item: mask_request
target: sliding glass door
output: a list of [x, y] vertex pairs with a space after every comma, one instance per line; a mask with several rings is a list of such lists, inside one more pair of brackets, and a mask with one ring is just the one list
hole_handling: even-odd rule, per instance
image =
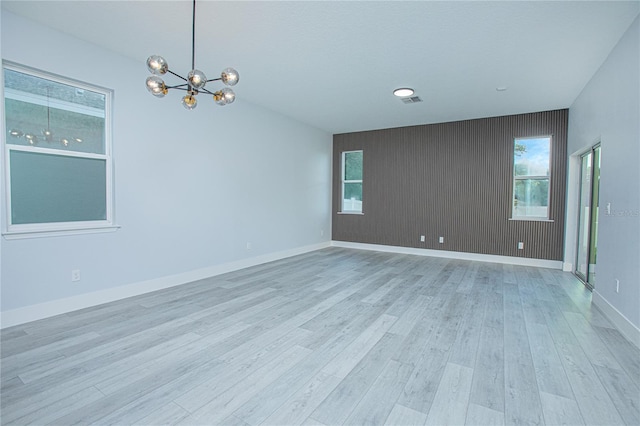
[[581, 170], [580, 193], [578, 240], [576, 267], [575, 274], [584, 281], [587, 286], [591, 288], [595, 287], [596, 283], [597, 234], [598, 229], [599, 209], [600, 154], [602, 149], [599, 144], [581, 156]]

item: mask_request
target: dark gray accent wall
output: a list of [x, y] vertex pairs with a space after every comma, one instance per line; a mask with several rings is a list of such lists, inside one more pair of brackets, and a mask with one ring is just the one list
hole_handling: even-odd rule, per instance
[[[565, 210], [568, 109], [535, 113], [334, 135], [333, 142], [333, 207], [332, 240], [342, 241], [554, 260], [562, 260]], [[532, 221], [510, 220], [513, 179], [512, 163], [514, 138], [552, 135], [550, 221]], [[341, 151], [363, 149], [363, 215], [339, 214], [341, 193], [340, 173]], [[517, 250], [517, 243], [524, 242], [524, 250]], [[426, 235], [426, 242], [420, 242], [420, 235]], [[437, 243], [440, 236], [444, 237], [444, 244]]]

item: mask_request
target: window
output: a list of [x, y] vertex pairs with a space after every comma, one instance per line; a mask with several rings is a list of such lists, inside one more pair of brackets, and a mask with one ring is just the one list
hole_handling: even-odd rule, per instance
[[6, 235], [106, 228], [112, 226], [112, 174], [110, 148], [110, 121], [111, 91], [6, 62], [3, 64], [4, 78], [5, 126], [6, 131], [5, 142], [7, 217]]
[[544, 137], [522, 138], [515, 139], [514, 148], [514, 163], [513, 170], [514, 174], [512, 219], [545, 220], [549, 218], [550, 161], [551, 136]]
[[362, 213], [363, 158], [363, 150], [358, 151], [347, 151], [342, 153], [342, 213]]

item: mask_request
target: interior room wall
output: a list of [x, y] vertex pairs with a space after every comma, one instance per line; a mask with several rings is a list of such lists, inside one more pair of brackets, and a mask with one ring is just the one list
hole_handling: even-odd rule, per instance
[[[333, 240], [371, 244], [560, 261], [563, 255], [566, 154], [567, 110], [551, 111], [446, 123], [334, 135], [333, 170]], [[515, 138], [552, 135], [550, 207], [550, 221], [511, 220], [513, 181], [513, 147]], [[339, 214], [341, 202], [341, 152], [363, 149], [363, 215]], [[518, 242], [523, 242], [525, 249], [518, 249]], [[425, 235], [425, 242], [420, 241], [420, 235]], [[439, 244], [439, 237], [444, 237], [444, 242]]]
[[[640, 18], [637, 18], [569, 109], [568, 152], [573, 155], [570, 164], [570, 196], [568, 200], [565, 262], [574, 264], [576, 239], [579, 168], [578, 156], [598, 141], [602, 147], [599, 220], [596, 274], [596, 283], [593, 295], [593, 301], [610, 315], [621, 320], [620, 324], [640, 347], [640, 166], [640, 53]], [[624, 326], [625, 321], [631, 322], [632, 327]], [[616, 279], [621, 283], [616, 292]], [[610, 210], [608, 214], [605, 207], [610, 203]]]
[[[221, 108], [207, 98], [200, 99], [200, 105], [190, 113], [182, 107], [179, 93], [171, 93], [161, 100], [147, 93], [144, 82], [148, 74], [144, 58], [135, 61], [4, 11], [2, 15], [2, 58], [7, 60], [114, 90], [113, 123], [113, 148], [115, 179], [115, 214], [118, 231], [107, 233], [10, 240], [1, 238], [2, 261], [1, 289], [3, 314], [23, 308], [107, 290], [205, 269], [292, 251], [310, 249], [329, 244], [332, 135], [244, 101], [242, 83], [235, 87], [238, 98], [234, 104]], [[81, 281], [71, 282], [72, 269], [81, 270]], [[6, 213], [3, 196], [2, 219]]]

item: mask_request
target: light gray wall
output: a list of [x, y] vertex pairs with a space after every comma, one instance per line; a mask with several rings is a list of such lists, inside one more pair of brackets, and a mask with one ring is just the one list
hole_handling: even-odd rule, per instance
[[[201, 96], [199, 107], [189, 113], [180, 104], [181, 93], [171, 93], [164, 99], [155, 98], [147, 92], [144, 82], [148, 74], [144, 58], [134, 61], [47, 28], [4, 11], [2, 15], [2, 58], [115, 90], [114, 103], [113, 151], [115, 166], [115, 200], [116, 222], [122, 228], [112, 233], [1, 241], [2, 259], [2, 311], [116, 287], [329, 241], [331, 193], [331, 153], [332, 135], [243, 101], [242, 81], [235, 89], [238, 97], [233, 105], [220, 108], [209, 97]], [[70, 281], [71, 269], [81, 269], [81, 281], [75, 284]], [[6, 201], [2, 198], [3, 221]], [[252, 243], [252, 250], [246, 250], [247, 241]]]
[[[569, 109], [568, 152], [575, 155], [570, 161], [570, 196], [568, 200], [565, 262], [574, 264], [576, 217], [578, 167], [577, 156], [599, 140], [602, 145], [600, 211], [595, 291], [637, 327], [640, 327], [640, 120], [640, 48], [639, 17], [634, 22], [615, 48]], [[606, 215], [606, 203], [611, 203], [611, 215]], [[620, 291], [616, 292], [615, 279], [620, 279]]]

